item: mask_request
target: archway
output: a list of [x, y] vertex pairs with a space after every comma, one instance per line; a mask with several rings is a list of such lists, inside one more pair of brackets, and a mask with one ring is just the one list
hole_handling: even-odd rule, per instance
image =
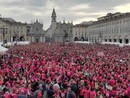
[[117, 38], [118, 40], [118, 38], [115, 34], [112, 40], [114, 42], [118, 42]]
[[88, 38], [86, 38], [85, 41], [88, 41]]
[[111, 38], [110, 40], [109, 38], [109, 42], [112, 42]]
[[115, 42], [118, 40], [114, 39], [114, 43]]
[[107, 42], [107, 38], [108, 37], [104, 36], [103, 41], [106, 42]]
[[81, 37], [81, 41], [84, 41], [84, 37]]
[[76, 37], [75, 36], [74, 41], [78, 41], [78, 38]]
[[122, 43], [122, 39], [119, 39], [119, 43]]
[[39, 41], [39, 38], [36, 38], [36, 43], [40, 42]]
[[126, 35], [124, 39], [124, 43], [127, 44], [129, 43], [129, 39], [127, 35]]
[[129, 39], [125, 38], [125, 44], [128, 44], [129, 43]]
[[105, 39], [105, 42], [107, 42], [107, 39]]
[[16, 36], [13, 36], [13, 42], [16, 41]]
[[21, 41], [25, 41], [24, 37], [22, 36], [21, 35], [19, 40]]

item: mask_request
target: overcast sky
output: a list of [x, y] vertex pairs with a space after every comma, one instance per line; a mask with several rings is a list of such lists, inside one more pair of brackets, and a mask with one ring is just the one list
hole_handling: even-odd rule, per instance
[[57, 21], [63, 21], [64, 17], [66, 21], [73, 21], [74, 24], [81, 23], [79, 22], [86, 21], [95, 20], [99, 17], [107, 14], [108, 13], [113, 12], [111, 13], [118, 12], [130, 12], [130, 0], [0, 0], [0, 13], [2, 17], [10, 17], [16, 20], [16, 21], [29, 22], [37, 18], [41, 20], [44, 24], [44, 29], [46, 29], [50, 26], [51, 20], [51, 15], [53, 7], [56, 9], [57, 19]]

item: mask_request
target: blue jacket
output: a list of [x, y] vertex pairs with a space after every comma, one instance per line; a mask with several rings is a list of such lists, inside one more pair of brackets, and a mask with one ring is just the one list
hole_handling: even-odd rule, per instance
[[20, 95], [19, 93], [18, 98], [27, 98], [25, 95], [21, 94]]

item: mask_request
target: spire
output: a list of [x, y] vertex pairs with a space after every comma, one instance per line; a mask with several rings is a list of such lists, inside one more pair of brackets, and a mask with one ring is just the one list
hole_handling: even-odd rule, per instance
[[65, 16], [63, 19], [63, 23], [65, 23]]
[[38, 19], [36, 19], [36, 23], [38, 23]]
[[53, 9], [52, 14], [51, 18], [52, 16], [52, 22], [56, 22], [56, 13], [54, 7]]
[[54, 7], [53, 9], [52, 16], [56, 16], [56, 13]]

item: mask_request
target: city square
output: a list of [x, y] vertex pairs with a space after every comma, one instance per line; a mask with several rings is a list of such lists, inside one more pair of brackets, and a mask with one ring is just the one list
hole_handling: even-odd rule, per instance
[[[102, 2], [84, 0], [78, 1], [77, 0], [73, 1], [67, 1], [64, 5], [62, 0], [41, 0], [37, 1], [33, 0], [21, 1], [16, 0], [12, 0], [9, 2], [1, 0], [0, 3], [1, 16], [0, 17], [0, 98], [130, 98], [130, 14], [129, 10], [130, 6], [130, 2], [126, 0], [127, 1], [106, 1], [107, 4], [104, 6]], [[4, 7], [9, 5], [9, 8]], [[17, 12], [15, 14], [12, 12]]]

